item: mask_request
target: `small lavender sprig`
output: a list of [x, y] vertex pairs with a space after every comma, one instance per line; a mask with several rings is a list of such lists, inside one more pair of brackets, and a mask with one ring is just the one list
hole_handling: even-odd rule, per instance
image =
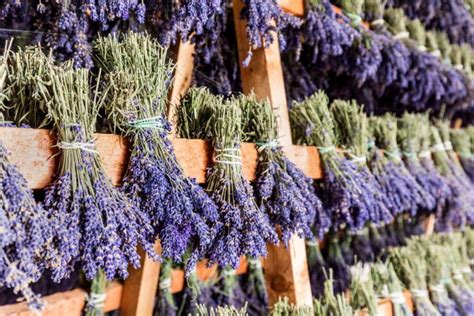
[[123, 189], [140, 209], [150, 217], [155, 236], [161, 240], [162, 257], [171, 259], [175, 262], [182, 262], [185, 252], [189, 250], [191, 254], [186, 262], [186, 270], [190, 271], [205, 254], [214, 236], [210, 223], [216, 221], [218, 215], [216, 206], [195, 180], [186, 177], [174, 153], [173, 147], [168, 137], [171, 127], [165, 116], [166, 100], [170, 82], [170, 77], [174, 66], [167, 61], [166, 50], [148, 36], [130, 33], [119, 40], [113, 37], [101, 38], [95, 44], [99, 59], [107, 72], [107, 88], [110, 96], [106, 105], [106, 111], [115, 128], [128, 136], [132, 144], [129, 166], [123, 182]]
[[256, 200], [262, 212], [268, 214], [271, 224], [280, 227], [282, 239], [286, 246], [294, 233], [303, 238], [313, 239], [312, 226], [316, 232], [317, 236], [320, 240], [330, 227], [330, 220], [321, 202], [317, 196], [313, 184], [313, 180], [308, 177], [291, 162], [284, 154], [283, 149], [279, 146], [277, 136], [277, 121], [268, 101], [258, 102], [253, 94], [249, 97], [240, 97], [239, 102], [243, 112], [245, 128], [244, 132], [248, 135], [245, 139], [256, 143], [259, 155], [257, 167], [255, 188]]
[[208, 173], [207, 190], [219, 208], [219, 218], [216, 224], [215, 238], [209, 250], [208, 255], [211, 262], [216, 262], [223, 267], [230, 266], [234, 268], [238, 268], [240, 256], [245, 255], [256, 258], [267, 255], [266, 242], [278, 243], [278, 237], [266, 214], [260, 210], [254, 198], [252, 187], [243, 175], [240, 151], [240, 144], [242, 135], [241, 122], [241, 110], [234, 99], [215, 106], [212, 122], [212, 136], [215, 153], [215, 162]]
[[56, 252], [49, 259], [53, 280], [58, 281], [68, 276], [78, 263], [83, 269], [87, 279], [93, 279], [101, 268], [109, 281], [116, 277], [127, 278], [129, 265], [140, 267], [140, 257], [137, 251], [139, 244], [151, 256], [155, 258], [153, 245], [154, 239], [149, 217], [132, 204], [112, 183], [103, 168], [99, 157], [94, 147], [93, 134], [98, 112], [102, 103], [97, 90], [90, 96], [89, 72], [85, 69], [76, 71], [55, 69], [51, 74], [52, 86], [51, 102], [48, 103], [48, 111], [58, 133], [60, 156], [59, 166], [55, 181], [47, 188], [45, 196], [45, 207], [55, 222], [55, 237], [53, 242]]
[[328, 206], [334, 227], [341, 225], [347, 225], [349, 229], [356, 230], [361, 228], [370, 217], [367, 202], [363, 195], [363, 189], [360, 185], [364, 180], [357, 170], [357, 165], [336, 152], [337, 141], [334, 128], [334, 120], [328, 107], [329, 99], [323, 92], [319, 92], [300, 103], [295, 103], [290, 112], [290, 117], [292, 124], [292, 130], [294, 138], [298, 144], [314, 145], [319, 148], [324, 168], [324, 189], [328, 192], [326, 204]]

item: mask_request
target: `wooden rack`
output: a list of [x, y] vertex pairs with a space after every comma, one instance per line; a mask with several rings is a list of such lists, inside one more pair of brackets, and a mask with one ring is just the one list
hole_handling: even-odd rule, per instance
[[[267, 49], [254, 49], [252, 61], [248, 67], [240, 69], [244, 93], [254, 92], [259, 99], [268, 98], [278, 118], [280, 141], [288, 157], [292, 161], [311, 178], [320, 179], [322, 175], [318, 151], [314, 146], [293, 146], [291, 136], [278, 40], [276, 40]], [[305, 241], [294, 236], [287, 247], [270, 245], [268, 257], [263, 260], [270, 304], [275, 303], [279, 297], [288, 297], [291, 302], [299, 306], [312, 306], [311, 290], [306, 259]], [[0, 128], [0, 140], [11, 152], [11, 161], [17, 165], [32, 189], [43, 189], [52, 181], [57, 162], [54, 157], [56, 138], [49, 130], [9, 128]], [[156, 295], [160, 269], [159, 263], [153, 262], [139, 249], [142, 255], [142, 266], [139, 270], [130, 269], [130, 276], [124, 283], [112, 282], [107, 289], [107, 298], [104, 311], [120, 310], [121, 315], [152, 315]], [[198, 140], [178, 139], [173, 136], [172, 141], [176, 155], [187, 176], [196, 178], [199, 183], [205, 183], [206, 170], [212, 163], [212, 149], [209, 142]], [[116, 135], [96, 134], [96, 144], [105, 169], [115, 184], [119, 184], [123, 176], [128, 160], [128, 145], [125, 139]], [[190, 85], [194, 66], [193, 56], [194, 48], [191, 43], [180, 43], [175, 49], [176, 73], [170, 97], [169, 119], [174, 119], [174, 108]], [[45, 315], [79, 315], [85, 304], [85, 292], [79, 289], [52, 295], [45, 298], [48, 305]], [[245, 22], [239, 19], [242, 0], [234, 0], [234, 18], [240, 65], [249, 50]], [[244, 143], [241, 147], [245, 177], [250, 180], [254, 180], [257, 158], [257, 152], [254, 145]], [[305, 8], [303, 0], [279, 0], [280, 5], [285, 11], [298, 16], [304, 15]], [[31, 315], [25, 304], [21, 303], [0, 307], [0, 315]], [[182, 291], [184, 284], [183, 271], [174, 270], [172, 274], [172, 292]], [[203, 280], [212, 277], [216, 271], [215, 267], [208, 269], [203, 261], [197, 267], [198, 277]], [[392, 315], [390, 302], [381, 300], [380, 311], [384, 315]], [[247, 262], [243, 257], [237, 274], [246, 273]], [[155, 249], [160, 250], [159, 241]]]

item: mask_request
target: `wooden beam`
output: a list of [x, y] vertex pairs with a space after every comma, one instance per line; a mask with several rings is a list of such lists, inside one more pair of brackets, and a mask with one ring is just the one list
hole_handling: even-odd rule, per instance
[[[288, 148], [292, 143], [290, 124], [279, 48], [278, 37], [274, 33], [274, 42], [266, 49], [255, 49], [249, 46], [245, 21], [239, 19], [243, 4], [241, 0], [233, 0], [234, 19], [239, 56], [239, 61], [241, 73], [243, 92], [247, 94], [254, 92], [258, 99], [268, 99], [278, 119], [278, 134], [280, 143]], [[283, 246], [268, 245], [268, 255], [264, 262], [266, 280], [270, 306], [277, 302], [280, 297], [288, 297], [290, 301], [298, 306], [313, 306], [308, 268], [306, 260], [306, 250], [304, 240], [295, 236], [291, 238], [287, 249]], [[254, 55], [247, 68], [242, 65], [250, 50]]]
[[[160, 263], [152, 260], [147, 256], [143, 249], [139, 248], [139, 253], [141, 257], [141, 267], [138, 269], [129, 268], [130, 275], [124, 282], [123, 290], [120, 309], [120, 315], [126, 316], [139, 315], [153, 315], [154, 304], [157, 292], [160, 270]], [[162, 251], [158, 241], [155, 243], [155, 249], [158, 254]]]
[[304, 0], [279, 0], [278, 3], [282, 9], [286, 12], [296, 16], [303, 16], [305, 13], [305, 7]]
[[[0, 127], [0, 142], [11, 152], [10, 161], [17, 166], [28, 182], [30, 187], [34, 189], [43, 189], [53, 181], [58, 160], [52, 158], [57, 152], [55, 135], [50, 131], [43, 129], [11, 128]], [[182, 139], [172, 139], [175, 153], [180, 164], [184, 171], [186, 176], [196, 178], [199, 183], [205, 183], [207, 168], [212, 165], [212, 147], [209, 141]], [[106, 172], [111, 178], [114, 184], [119, 185], [128, 165], [129, 147], [127, 140], [118, 135], [108, 134], [94, 134], [97, 148]], [[318, 179], [322, 178], [322, 171], [318, 151], [315, 147], [307, 146], [289, 146], [284, 149], [288, 157], [311, 178]], [[254, 180], [257, 160], [257, 152], [255, 146], [249, 143], [243, 143], [241, 147], [243, 162], [244, 174], [250, 180]]]

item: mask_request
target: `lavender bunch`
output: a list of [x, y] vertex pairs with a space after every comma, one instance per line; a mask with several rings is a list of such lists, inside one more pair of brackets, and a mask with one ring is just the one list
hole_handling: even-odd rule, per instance
[[354, 312], [350, 304], [347, 299], [343, 293], [337, 293], [334, 289], [334, 281], [332, 271], [329, 272], [328, 280], [324, 284], [324, 294], [321, 299], [314, 299], [314, 315], [317, 316], [333, 315], [348, 316], [354, 315]]
[[214, 298], [216, 302], [217, 306], [232, 306], [238, 308], [246, 306], [246, 298], [244, 293], [238, 281], [238, 277], [233, 269], [229, 268], [225, 268], [220, 270], [219, 274], [218, 279], [214, 288]]
[[335, 124], [334, 119], [328, 107], [328, 98], [323, 92], [319, 92], [300, 103], [295, 103], [290, 112], [290, 117], [292, 124], [292, 130], [294, 138], [298, 144], [314, 145], [318, 147], [324, 167], [324, 189], [328, 192], [332, 192], [327, 197], [328, 212], [332, 219], [334, 229], [341, 225], [346, 225], [349, 229], [354, 230], [360, 229], [370, 217], [369, 205], [372, 202], [367, 199], [361, 186], [364, 181], [363, 177], [358, 171], [357, 165], [352, 161], [347, 159], [336, 151], [337, 141], [335, 133]]
[[256, 174], [255, 190], [256, 200], [262, 213], [268, 214], [271, 225], [279, 227], [281, 231], [281, 238], [286, 246], [294, 233], [302, 238], [315, 239], [311, 227], [316, 232], [316, 236], [321, 239], [330, 228], [330, 220], [321, 202], [316, 194], [312, 179], [308, 177], [300, 170], [285, 156], [282, 148], [279, 144], [276, 118], [268, 101], [259, 102], [254, 95], [247, 97], [241, 97], [239, 101], [244, 117], [244, 132], [246, 140], [255, 142], [259, 156]]
[[310, 275], [310, 280], [312, 293], [313, 297], [320, 299], [322, 297], [324, 289], [324, 284], [326, 280], [326, 273], [327, 267], [324, 259], [321, 253], [318, 243], [311, 241], [306, 241], [306, 250], [308, 266], [308, 270]]
[[371, 279], [373, 280], [375, 292], [380, 297], [386, 297], [390, 299], [392, 303], [394, 316], [412, 316], [413, 314], [408, 308], [404, 294], [404, 286], [398, 277], [392, 264], [379, 262], [371, 265], [370, 270]]
[[373, 315], [377, 314], [377, 295], [375, 291], [374, 284], [370, 272], [370, 267], [359, 263], [351, 268], [352, 281], [350, 289], [351, 291], [351, 305], [355, 311], [365, 309], [368, 311], [369, 315]]
[[429, 287], [431, 300], [438, 310], [443, 315], [461, 315], [457, 308], [456, 304], [449, 296], [446, 286], [446, 281], [450, 276], [449, 266], [445, 263], [445, 251], [448, 250], [441, 246], [433, 244], [429, 242], [425, 242], [426, 252], [426, 259], [430, 264], [427, 275], [427, 280]]
[[464, 183], [457, 175], [458, 170], [456, 164], [458, 162], [452, 162], [452, 158], [446, 149], [445, 145], [451, 146], [451, 142], [444, 143], [439, 130], [434, 126], [430, 127], [432, 145], [431, 149], [433, 158], [437, 169], [445, 179], [451, 189], [452, 194], [451, 195], [447, 202], [446, 207], [438, 209], [436, 215], [437, 219], [435, 227], [436, 231], [448, 231], [455, 227], [463, 227], [466, 223], [467, 217], [470, 213], [470, 204], [469, 187], [466, 188]]
[[110, 179], [105, 173], [93, 141], [93, 134], [98, 112], [103, 100], [96, 89], [91, 96], [89, 84], [89, 72], [85, 70], [57, 70], [51, 73], [52, 87], [51, 102], [48, 103], [48, 111], [58, 133], [58, 146], [60, 150], [59, 166], [55, 181], [46, 189], [44, 206], [55, 222], [55, 237], [53, 241], [56, 253], [49, 258], [53, 281], [58, 281], [70, 275], [77, 263], [81, 266], [87, 279], [93, 279], [102, 269], [109, 281], [117, 277], [125, 278], [128, 276], [128, 266], [140, 267], [140, 257], [136, 250], [139, 244], [150, 256], [156, 258], [153, 247], [154, 238], [149, 217], [128, 200], [112, 183]]
[[43, 307], [42, 300], [30, 289], [30, 284], [38, 281], [45, 267], [45, 259], [54, 252], [51, 241], [53, 237], [54, 225], [49, 219], [48, 215], [41, 205], [36, 203], [32, 192], [29, 188], [25, 179], [14, 165], [9, 162], [7, 149], [0, 142], [0, 227], [3, 227], [0, 231], [0, 283], [4, 286], [13, 290], [14, 294], [20, 294], [26, 301], [31, 309], [39, 310]]
[[248, 264], [248, 269], [247, 273], [241, 283], [241, 287], [244, 292], [246, 296], [246, 302], [247, 308], [249, 312], [255, 315], [266, 315], [268, 312], [268, 296], [264, 274], [263, 268], [260, 259], [249, 259]]
[[430, 300], [426, 281], [426, 277], [428, 268], [426, 260], [413, 248], [406, 247], [402, 248], [395, 248], [391, 249], [389, 259], [396, 271], [398, 276], [409, 290], [412, 294], [417, 315], [441, 315], [437, 309], [435, 308]]
[[176, 315], [178, 309], [175, 302], [174, 298], [171, 292], [171, 280], [173, 264], [170, 259], [166, 259], [161, 263], [160, 267], [159, 290], [158, 296], [157, 311], [158, 315], [171, 316]]
[[[280, 35], [281, 31], [288, 26], [295, 27], [299, 26], [300, 22], [299, 19], [283, 11], [276, 0], [241, 0], [244, 5], [240, 13], [240, 18], [246, 21], [247, 38], [248, 38], [250, 46], [254, 49], [259, 48], [268, 47], [273, 43], [275, 34], [276, 33], [280, 42], [280, 46], [283, 50], [286, 44], [284, 37]], [[243, 62], [244, 67], [248, 66], [253, 55], [252, 48], [250, 48], [247, 57]]]
[[179, 308], [178, 313], [185, 315], [195, 315], [201, 305], [211, 307], [217, 307], [217, 306], [213, 297], [213, 292], [214, 280], [203, 281], [199, 280], [197, 274], [196, 270], [192, 270], [189, 274], [186, 280], [185, 288], [181, 300], [181, 304]]
[[420, 186], [424, 188], [422, 199], [425, 201], [426, 211], [430, 212], [434, 211], [437, 205], [442, 205], [445, 200], [449, 197], [449, 192], [439, 174], [431, 170], [424, 168], [419, 156], [421, 153], [421, 138], [424, 116], [420, 115], [405, 113], [398, 121], [397, 136], [397, 140], [407, 169], [410, 173], [417, 181]]
[[[425, 191], [406, 168], [403, 162], [399, 147], [397, 141], [397, 124], [396, 119], [392, 116], [387, 114], [383, 117], [375, 117], [371, 118], [372, 127], [375, 139], [376, 147], [382, 150], [386, 160], [382, 159], [381, 163], [377, 161], [377, 157], [374, 158], [375, 162], [373, 166], [372, 171], [376, 174], [380, 175], [381, 169], [385, 171], [386, 175], [390, 180], [391, 186], [387, 191], [387, 194], [397, 207], [399, 212], [407, 211], [413, 215], [417, 213], [419, 209], [427, 209], [432, 205], [423, 198], [428, 194]], [[381, 178], [382, 182], [387, 180]], [[377, 172], [374, 171], [378, 168]]]
[[328, 269], [332, 270], [334, 274], [334, 293], [342, 293], [346, 291], [350, 286], [351, 282], [351, 276], [350, 269], [343, 257], [341, 252], [339, 240], [335, 234], [328, 235], [328, 242], [327, 246], [325, 250], [325, 261]]
[[331, 105], [331, 111], [335, 121], [336, 133], [340, 146], [344, 149], [348, 157], [357, 167], [357, 172], [361, 177], [362, 183], [359, 183], [364, 196], [369, 214], [369, 222], [376, 224], [388, 223], [394, 219], [389, 209], [392, 207], [391, 202], [385, 194], [382, 187], [374, 176], [370, 171], [367, 164], [369, 135], [368, 126], [368, 120], [362, 109], [357, 103], [339, 100], [335, 100]]
[[452, 129], [450, 133], [451, 138], [454, 150], [458, 156], [462, 164], [462, 166], [466, 174], [468, 175], [471, 182], [474, 182], [474, 157], [471, 151], [471, 137], [469, 133], [469, 129]]
[[221, 267], [232, 266], [235, 270], [238, 266], [240, 256], [244, 255], [256, 258], [267, 255], [266, 242], [278, 243], [278, 237], [273, 226], [271, 225], [267, 214], [262, 212], [255, 201], [252, 188], [249, 182], [243, 177], [242, 162], [240, 154], [240, 145], [242, 134], [241, 120], [242, 112], [236, 100], [230, 100], [225, 103], [216, 105], [214, 109], [211, 132], [215, 156], [214, 164], [208, 173], [207, 184], [207, 190], [218, 207], [220, 217], [216, 223], [215, 238], [209, 249], [208, 255], [211, 262], [217, 262]]
[[160, 239], [162, 251], [161, 256], [181, 263], [186, 250], [192, 252], [186, 263], [188, 272], [195, 266], [196, 262], [204, 256], [214, 237], [209, 223], [217, 220], [217, 210], [216, 206], [194, 179], [190, 179], [186, 177], [175, 156], [172, 145], [168, 138], [171, 126], [167, 120], [165, 111], [167, 94], [173, 67], [166, 59], [166, 50], [148, 36], [129, 33], [120, 41], [113, 37], [101, 38], [95, 43], [98, 59], [106, 70], [106, 85], [105, 89], [109, 90], [109, 99], [105, 106], [110, 120], [117, 129], [131, 140], [131, 155], [128, 169], [123, 181], [123, 189], [143, 212], [149, 216], [154, 230], [154, 236]]

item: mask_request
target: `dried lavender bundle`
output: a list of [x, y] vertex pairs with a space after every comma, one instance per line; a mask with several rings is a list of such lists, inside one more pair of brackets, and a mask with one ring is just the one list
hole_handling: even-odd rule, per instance
[[330, 229], [330, 219], [316, 193], [312, 179], [308, 177], [291, 162], [285, 155], [278, 141], [277, 120], [268, 101], [258, 102], [255, 96], [238, 98], [243, 114], [244, 132], [246, 141], [255, 142], [259, 155], [256, 174], [255, 190], [256, 200], [261, 211], [269, 216], [271, 225], [281, 228], [281, 238], [286, 246], [294, 233], [303, 238], [314, 239], [312, 227], [316, 233], [316, 237], [322, 239], [325, 233]]
[[407, 169], [410, 173], [424, 189], [422, 198], [424, 199], [425, 203], [426, 211], [430, 212], [434, 211], [439, 201], [443, 201], [448, 198], [449, 190], [446, 190], [443, 180], [438, 173], [430, 171], [423, 167], [419, 157], [421, 151], [420, 136], [423, 122], [420, 115], [405, 113], [398, 121], [397, 136], [397, 140]]
[[310, 315], [321, 316], [332, 315], [347, 316], [351, 316], [355, 314], [349, 302], [344, 293], [338, 293], [333, 289], [335, 288], [333, 276], [330, 270], [329, 276], [326, 282], [324, 282], [324, 294], [321, 299], [314, 299], [314, 314]]
[[186, 282], [184, 292], [182, 297], [181, 306], [179, 307], [178, 314], [181, 315], [195, 315], [198, 310], [200, 305], [215, 308], [217, 306], [213, 297], [213, 291], [214, 281], [203, 281], [199, 280], [195, 269], [189, 273]]
[[456, 175], [457, 169], [453, 164], [452, 159], [447, 151], [439, 130], [434, 126], [430, 126], [431, 139], [432, 145], [431, 150], [433, 159], [440, 174], [444, 177], [452, 192], [450, 197], [447, 201], [446, 207], [438, 209], [436, 214], [437, 220], [435, 226], [435, 231], [448, 231], [456, 227], [464, 227], [466, 223], [467, 217], [471, 210], [470, 204], [469, 187], [466, 188], [462, 180]]
[[469, 177], [472, 183], [474, 180], [474, 156], [471, 151], [471, 137], [469, 133], [469, 129], [452, 129], [451, 132], [451, 138], [453, 145], [453, 147], [459, 158], [462, 164], [462, 166], [465, 172]]
[[335, 134], [334, 119], [328, 107], [329, 99], [323, 92], [319, 92], [300, 103], [295, 103], [290, 112], [290, 117], [292, 124], [292, 130], [294, 138], [298, 144], [303, 144], [317, 146], [320, 153], [324, 168], [324, 188], [327, 193], [327, 204], [334, 228], [345, 224], [349, 229], [354, 230], [361, 229], [369, 219], [370, 215], [369, 206], [372, 201], [367, 200], [361, 185], [364, 181], [363, 177], [358, 171], [357, 165], [352, 161], [347, 159], [336, 151], [337, 139]]
[[172, 273], [173, 263], [170, 259], [166, 259], [161, 263], [160, 268], [159, 289], [158, 296], [158, 300], [156, 308], [157, 315], [169, 316], [173, 316], [177, 314], [178, 309], [175, 302], [173, 295], [171, 291], [171, 286], [172, 278], [171, 280]]
[[241, 281], [240, 283], [241, 287], [245, 294], [246, 298], [246, 302], [248, 311], [253, 315], [268, 315], [268, 296], [264, 274], [262, 265], [260, 259], [249, 259], [248, 264], [248, 269], [247, 273]]
[[166, 50], [148, 36], [130, 33], [124, 36], [120, 41], [113, 37], [101, 38], [95, 43], [98, 58], [106, 71], [106, 90], [109, 90], [109, 97], [105, 107], [109, 118], [116, 128], [131, 140], [131, 154], [128, 170], [123, 182], [123, 189], [141, 210], [150, 217], [154, 232], [154, 236], [160, 239], [162, 251], [161, 256], [181, 263], [186, 250], [192, 252], [186, 263], [187, 272], [191, 270], [199, 259], [203, 257], [211, 243], [213, 234], [208, 222], [214, 222], [217, 218], [217, 210], [216, 206], [194, 179], [187, 178], [178, 162], [168, 137], [170, 126], [165, 113], [167, 95], [173, 66], [167, 61]]
[[388, 245], [384, 239], [383, 239], [379, 229], [380, 228], [372, 224], [369, 224], [369, 238], [371, 245], [372, 251], [374, 255], [374, 259], [378, 259], [385, 260]]
[[365, 308], [368, 311], [369, 315], [373, 315], [377, 314], [377, 295], [375, 291], [374, 284], [370, 272], [370, 267], [359, 263], [351, 268], [351, 272], [352, 278], [350, 290], [351, 290], [351, 305], [355, 311], [360, 311]]
[[214, 298], [216, 302], [217, 306], [232, 306], [237, 308], [241, 308], [246, 305], [246, 297], [238, 281], [238, 277], [233, 269], [229, 268], [225, 268], [220, 270], [219, 274], [218, 279], [214, 287]]
[[60, 150], [59, 166], [55, 181], [46, 189], [44, 206], [55, 222], [55, 237], [53, 242], [56, 252], [49, 258], [53, 281], [58, 281], [69, 276], [77, 264], [81, 265], [87, 279], [93, 279], [102, 269], [110, 281], [116, 277], [127, 278], [129, 265], [140, 267], [140, 257], [136, 250], [139, 245], [150, 255], [154, 257], [152, 226], [148, 216], [130, 202], [121, 191], [113, 186], [112, 182], [105, 172], [94, 145], [93, 134], [98, 112], [103, 100], [96, 89], [92, 96], [89, 84], [89, 72], [85, 69], [76, 71], [57, 69], [51, 73], [52, 87], [51, 102], [48, 103], [48, 111], [58, 133], [58, 146]]
[[461, 315], [454, 301], [449, 296], [446, 286], [446, 281], [450, 276], [449, 266], [447, 264], [445, 256], [446, 248], [433, 244], [429, 241], [425, 241], [424, 246], [426, 249], [426, 259], [429, 263], [430, 267], [427, 272], [427, 280], [430, 292], [431, 301], [442, 315]]
[[405, 167], [397, 141], [397, 124], [396, 119], [392, 116], [388, 114], [382, 117], [372, 117], [370, 121], [372, 126], [375, 142], [378, 149], [383, 150], [383, 158], [380, 153], [375, 153], [373, 159], [372, 170], [375, 175], [384, 186], [386, 193], [395, 205], [395, 214], [406, 211], [414, 215], [421, 209], [429, 208], [430, 204], [424, 198], [427, 194], [424, 189], [416, 180]]
[[394, 316], [412, 316], [413, 314], [408, 307], [403, 291], [404, 290], [404, 286], [399, 279], [391, 263], [383, 263], [379, 262], [372, 265], [370, 271], [371, 277], [374, 283], [375, 291], [379, 297], [388, 297], [392, 302]]
[[336, 133], [340, 146], [344, 149], [348, 157], [357, 167], [357, 172], [362, 178], [362, 182], [358, 183], [362, 190], [369, 214], [369, 222], [376, 224], [390, 223], [393, 219], [393, 216], [390, 211], [392, 207], [391, 202], [386, 195], [382, 187], [369, 169], [367, 163], [369, 135], [368, 124], [368, 120], [361, 107], [355, 101], [349, 102], [350, 101], [335, 100], [331, 105], [331, 110], [335, 121]]
[[42, 300], [29, 288], [30, 284], [38, 281], [45, 267], [44, 258], [55, 252], [51, 247], [51, 241], [53, 237], [53, 223], [49, 220], [48, 215], [41, 205], [36, 203], [32, 192], [29, 188], [26, 181], [17, 168], [8, 159], [9, 154], [6, 148], [0, 143], [0, 260], [0, 284], [13, 290], [14, 294], [20, 294], [26, 301], [31, 309], [39, 310], [43, 307]]
[[323, 296], [324, 288], [324, 284], [326, 280], [326, 273], [327, 267], [324, 259], [321, 253], [318, 243], [311, 241], [306, 241], [306, 250], [308, 266], [308, 272], [309, 270], [311, 288], [313, 297], [319, 299]]
[[350, 269], [343, 257], [341, 252], [340, 245], [340, 241], [336, 235], [328, 236], [328, 240], [327, 249], [325, 249], [326, 254], [325, 256], [327, 268], [331, 269], [334, 274], [334, 292], [339, 294], [345, 292], [349, 287], [351, 283], [351, 278]]
[[428, 269], [426, 260], [415, 249], [407, 247], [401, 248], [394, 248], [390, 250], [390, 261], [396, 270], [398, 276], [409, 290], [412, 294], [417, 315], [424, 316], [430, 316], [441, 315], [437, 309], [435, 308], [430, 300], [426, 280], [427, 271]]
[[274, 228], [270, 223], [268, 215], [260, 210], [254, 198], [253, 190], [249, 182], [243, 177], [242, 162], [240, 154], [240, 146], [242, 135], [241, 118], [242, 112], [236, 100], [230, 100], [223, 104], [219, 104], [215, 106], [211, 125], [212, 139], [215, 155], [214, 164], [208, 173], [207, 184], [207, 190], [218, 207], [220, 217], [216, 223], [215, 238], [209, 250], [208, 255], [211, 262], [216, 262], [223, 267], [230, 266], [236, 269], [239, 264], [239, 258], [243, 255], [256, 258], [267, 255], [266, 242], [278, 243], [278, 237]]

